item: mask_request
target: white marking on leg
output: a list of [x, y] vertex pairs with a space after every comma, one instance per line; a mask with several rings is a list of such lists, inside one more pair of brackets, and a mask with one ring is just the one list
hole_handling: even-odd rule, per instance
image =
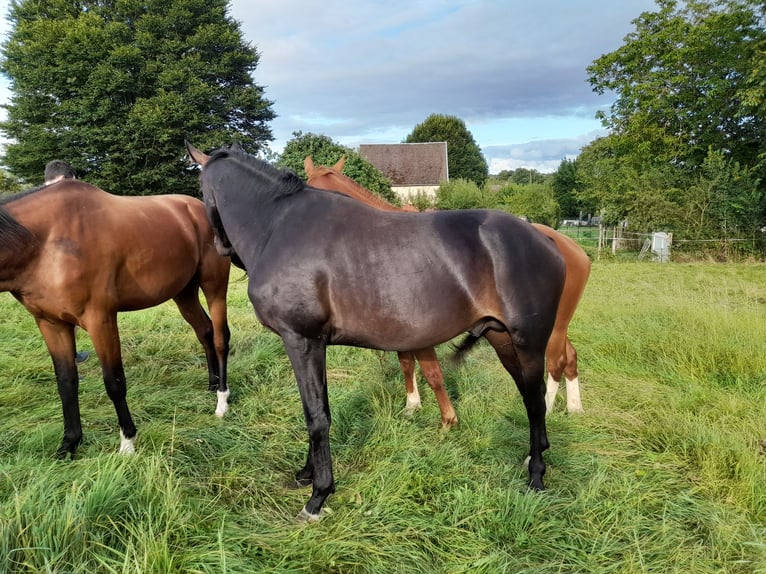
[[318, 522], [321, 517], [321, 510], [319, 514], [312, 514], [307, 511], [305, 507], [304, 507], [295, 519], [300, 523]]
[[545, 398], [546, 408], [546, 414], [552, 412], [555, 401], [556, 396], [559, 386], [559, 382], [553, 379], [552, 375], [548, 373], [547, 383], [546, 390]]
[[135, 453], [134, 439], [126, 438], [121, 429], [120, 433], [121, 441], [119, 452], [121, 454], [131, 454]]
[[584, 412], [583, 409], [580, 394], [579, 381], [579, 377], [576, 377], [572, 380], [566, 379], [567, 409], [569, 413], [580, 413]]
[[413, 392], [407, 394], [406, 399], [406, 403], [404, 411], [405, 415], [409, 416], [413, 415], [414, 411], [422, 408], [421, 398], [420, 397], [416, 379], [414, 373], [412, 379], [412, 384]]
[[223, 417], [228, 409], [228, 399], [230, 392], [228, 389], [225, 391], [217, 391], [217, 406], [214, 414], [218, 417]]

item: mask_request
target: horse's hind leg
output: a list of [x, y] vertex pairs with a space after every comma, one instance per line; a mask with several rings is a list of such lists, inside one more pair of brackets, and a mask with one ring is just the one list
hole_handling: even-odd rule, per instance
[[79, 381], [74, 357], [75, 349], [74, 329], [71, 324], [53, 323], [44, 319], [38, 318], [37, 323], [52, 359], [60, 398], [62, 405], [64, 424], [64, 434], [61, 445], [58, 450], [57, 455], [63, 457], [74, 454], [82, 439], [82, 430], [78, 395], [79, 387]]
[[580, 394], [577, 357], [577, 352], [567, 336], [566, 343], [566, 353], [567, 359], [564, 374], [566, 381], [567, 409], [569, 413], [582, 413], [583, 409]]
[[449, 397], [443, 384], [443, 373], [439, 364], [435, 349], [432, 347], [427, 349], [423, 349], [415, 352], [415, 356], [420, 364], [421, 370], [429, 385], [433, 391], [438, 403], [440, 409], [443, 428], [449, 428], [456, 425], [458, 421], [457, 416], [452, 405]]
[[549, 446], [545, 425], [545, 404], [544, 355], [543, 351], [535, 353], [525, 349], [516, 348], [508, 332], [488, 331], [485, 335], [488, 340], [495, 350], [502, 364], [513, 378], [522, 397], [527, 413], [530, 431], [529, 472], [529, 486], [535, 490], [544, 490], [543, 477], [546, 469], [542, 454]]
[[548, 373], [546, 387], [545, 401], [547, 414], [552, 411], [564, 369], [565, 369], [567, 357], [566, 352], [566, 345], [567, 339], [566, 332], [566, 328], [556, 323], [546, 346], [546, 364]]
[[107, 393], [113, 404], [117, 415], [120, 428], [121, 438], [120, 453], [129, 454], [135, 452], [134, 441], [137, 431], [128, 408], [126, 381], [121, 354], [120, 339], [117, 324], [117, 317], [116, 313], [109, 315], [89, 316], [84, 325], [89, 334], [101, 364], [104, 382]]
[[229, 259], [218, 255], [211, 250], [203, 261], [200, 268], [200, 287], [205, 296], [213, 328], [213, 345], [217, 361], [217, 387], [218, 405], [215, 413], [220, 417], [227, 411], [229, 392], [227, 374], [227, 366], [229, 350], [230, 334], [227, 316], [227, 295], [229, 279], [229, 273], [231, 265]]
[[415, 371], [416, 366], [414, 353], [410, 352], [398, 352], [398, 358], [404, 379], [406, 394], [406, 402], [404, 412], [406, 416], [411, 416], [414, 412], [422, 407], [422, 405], [416, 380]]
[[[229, 333], [225, 317], [225, 302], [224, 300], [223, 320], [225, 327], [222, 333], [216, 334], [213, 323], [204, 310], [199, 300], [197, 283], [192, 282], [182, 292], [173, 299], [183, 317], [192, 327], [205, 352], [209, 378], [208, 390], [217, 390], [217, 404], [215, 412], [216, 416], [222, 417], [228, 409], [228, 401], [229, 391], [226, 380]], [[213, 307], [216, 311], [216, 317], [220, 317], [221, 313], [220, 309], [221, 303], [217, 301]], [[220, 345], [216, 345], [216, 335], [223, 341]]]

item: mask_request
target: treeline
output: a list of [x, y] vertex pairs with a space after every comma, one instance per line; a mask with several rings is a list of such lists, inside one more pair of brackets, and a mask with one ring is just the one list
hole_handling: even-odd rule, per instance
[[[447, 141], [450, 181], [438, 194], [435, 207], [499, 207], [555, 226], [561, 218], [590, 214], [639, 232], [663, 230], [688, 239], [748, 238], [755, 249], [764, 251], [766, 220], [766, 4], [761, 0], [656, 0], [656, 9], [638, 15], [622, 46], [588, 66], [589, 81], [597, 93], [615, 93], [614, 105], [598, 114], [609, 134], [587, 145], [576, 159], [564, 159], [553, 175], [522, 168], [489, 176], [485, 157], [460, 118], [434, 114], [412, 129], [405, 142]], [[139, 3], [106, 3], [98, 1], [14, 0], [9, 9], [10, 34], [0, 47], [0, 71], [11, 80], [12, 96], [0, 130], [7, 140], [0, 173], [0, 191], [10, 192], [40, 182], [45, 163], [54, 157], [69, 161], [82, 178], [118, 194], [199, 193], [195, 173], [187, 170], [182, 143], [185, 137], [208, 149], [236, 140], [251, 153], [259, 153], [300, 172], [305, 149], [325, 152], [338, 146], [326, 136], [297, 133], [280, 158], [270, 154], [272, 103], [252, 77], [261, 56], [243, 37], [239, 24], [227, 14], [228, 0], [151, 0]], [[352, 150], [342, 148], [349, 157], [346, 174], [395, 202], [388, 182]], [[315, 153], [317, 163], [334, 163], [338, 158]], [[435, 205], [424, 197], [415, 199], [422, 208]]]

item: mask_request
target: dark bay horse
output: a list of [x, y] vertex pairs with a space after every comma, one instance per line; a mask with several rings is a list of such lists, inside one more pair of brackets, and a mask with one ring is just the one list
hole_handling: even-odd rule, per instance
[[[564, 376], [566, 381], [568, 413], [582, 412], [579, 384], [577, 354], [567, 335], [569, 324], [584, 291], [590, 273], [591, 263], [587, 255], [575, 241], [547, 226], [533, 223], [533, 227], [553, 240], [564, 259], [566, 266], [566, 278], [553, 330], [546, 349], [546, 364], [548, 372], [546, 399], [547, 413], [552, 410], [560, 380]], [[420, 408], [421, 402], [415, 378], [415, 358], [420, 365], [423, 375], [435, 394], [440, 409], [443, 426], [451, 426], [457, 423], [457, 417], [443, 385], [443, 375], [433, 347], [416, 352], [399, 352], [399, 362], [404, 376], [407, 395], [405, 412]], [[374, 207], [386, 211], [400, 211], [405, 210], [392, 205], [341, 173], [346, 160], [344, 155], [333, 167], [315, 165], [310, 155], [303, 160], [308, 185], [317, 189], [338, 191]]]
[[318, 520], [325, 499], [335, 490], [329, 440], [330, 417], [326, 373], [326, 346], [339, 344], [393, 351], [414, 351], [435, 346], [467, 331], [487, 338], [522, 395], [530, 425], [529, 486], [542, 491], [545, 466], [542, 453], [549, 445], [545, 427], [545, 348], [552, 329], [565, 279], [564, 261], [552, 241], [519, 219], [504, 212], [488, 210], [449, 211], [426, 214], [383, 212], [339, 193], [312, 190], [294, 173], [277, 169], [240, 151], [222, 149], [207, 155], [187, 144], [192, 160], [202, 165], [200, 181], [208, 216], [225, 254], [236, 254], [249, 275], [248, 294], [259, 321], [281, 336], [297, 379], [309, 438], [307, 464], [295, 475], [298, 484], [312, 484], [312, 495], [299, 516], [302, 520]]
[[[10, 291], [34, 317], [51, 356], [63, 409], [64, 434], [59, 456], [73, 455], [82, 438], [75, 353], [74, 326], [79, 326], [88, 332], [101, 364], [105, 387], [117, 413], [121, 437], [120, 452], [133, 452], [136, 429], [127, 405], [126, 387], [116, 313], [144, 309], [172, 299], [203, 345], [207, 359], [210, 389], [218, 391], [217, 415], [222, 416], [227, 408], [228, 390], [226, 374], [229, 343], [226, 302], [230, 260], [218, 254], [214, 246], [214, 236], [202, 202], [191, 197], [178, 195], [127, 197], [114, 196], [79, 180], [65, 180], [0, 201], [0, 291]], [[197, 295], [200, 288], [205, 294], [212, 321], [205, 312]]]

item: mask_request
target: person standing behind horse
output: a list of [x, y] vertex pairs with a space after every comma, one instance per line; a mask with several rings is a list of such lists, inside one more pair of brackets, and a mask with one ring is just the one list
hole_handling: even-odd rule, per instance
[[44, 185], [49, 185], [63, 179], [76, 179], [76, 175], [72, 167], [66, 162], [59, 160], [52, 160], [46, 164], [44, 175]]
[[[64, 179], [76, 179], [76, 175], [72, 167], [67, 163], [61, 160], [54, 159], [48, 162], [45, 167], [44, 176], [44, 185], [49, 185]], [[90, 354], [86, 351], [75, 352], [75, 361], [79, 364], [88, 360]]]

